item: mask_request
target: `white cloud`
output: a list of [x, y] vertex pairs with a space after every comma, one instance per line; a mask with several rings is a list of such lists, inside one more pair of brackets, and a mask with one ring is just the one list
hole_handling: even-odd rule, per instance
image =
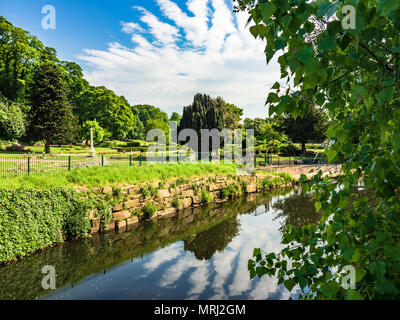
[[129, 34], [132, 33], [134, 33], [136, 31], [140, 32], [144, 32], [145, 31], [138, 23], [128, 22], [130, 23], [122, 22], [121, 21], [122, 27], [123, 25], [122, 31]]
[[125, 96], [133, 104], [149, 103], [169, 112], [176, 111], [181, 112], [182, 107], [190, 104], [195, 93], [199, 92], [222, 97], [226, 100], [244, 109], [245, 116], [267, 116], [267, 111], [264, 105], [268, 89], [274, 82], [279, 80], [279, 68], [275, 60], [267, 67], [265, 62], [264, 45], [259, 39], [255, 40], [246, 27], [247, 13], [233, 13], [225, 0], [187, 0], [186, 5], [190, 15], [178, 7], [176, 3], [170, 0], [155, 0], [162, 14], [158, 17], [143, 7], [135, 7], [141, 14], [139, 21], [122, 22], [122, 32], [131, 34], [132, 46], [124, 46], [117, 42], [110, 44], [107, 50], [86, 49], [79, 57], [91, 67], [84, 72], [86, 77], [93, 85], [104, 85]]

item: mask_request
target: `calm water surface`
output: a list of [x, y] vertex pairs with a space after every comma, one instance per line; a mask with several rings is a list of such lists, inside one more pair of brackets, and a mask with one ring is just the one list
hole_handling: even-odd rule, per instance
[[[199, 299], [288, 299], [291, 294], [282, 286], [278, 286], [276, 279], [267, 277], [250, 280], [246, 265], [256, 246], [268, 251], [278, 251], [282, 246], [280, 242], [282, 231], [290, 224], [297, 226], [317, 222], [319, 218], [309, 197], [293, 190], [280, 190], [265, 194], [253, 195], [223, 203], [210, 205], [182, 211], [175, 217], [154, 222], [146, 223], [126, 232], [104, 234], [59, 245], [32, 255], [12, 264], [0, 268], [0, 299]], [[53, 265], [57, 273], [57, 290], [44, 290], [41, 286], [43, 275], [40, 271], [44, 265]]]

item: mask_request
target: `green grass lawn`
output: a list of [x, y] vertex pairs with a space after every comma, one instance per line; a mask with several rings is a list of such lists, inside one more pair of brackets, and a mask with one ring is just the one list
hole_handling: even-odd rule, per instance
[[236, 173], [237, 165], [205, 164], [148, 164], [140, 167], [136, 166], [113, 166], [101, 167], [81, 168], [63, 172], [47, 173], [38, 173], [30, 175], [10, 177], [0, 179], [0, 188], [15, 189], [20, 187], [45, 189], [51, 187], [71, 187], [78, 186], [97, 187], [110, 186], [114, 187], [129, 184], [136, 184], [161, 180], [165, 181], [174, 178], [189, 178], [195, 176], [203, 176], [219, 174], [223, 174], [227, 175]]

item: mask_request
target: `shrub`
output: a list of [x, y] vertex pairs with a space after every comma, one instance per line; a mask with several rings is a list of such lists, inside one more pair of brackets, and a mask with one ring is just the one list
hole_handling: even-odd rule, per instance
[[180, 207], [180, 202], [178, 197], [174, 197], [174, 199], [172, 201], [172, 206], [175, 208], [179, 209]]
[[145, 198], [152, 197], [156, 197], [158, 193], [158, 189], [156, 187], [152, 186], [143, 186], [145, 187], [141, 187], [141, 190], [140, 188], [139, 193]]
[[116, 187], [112, 189], [113, 191], [113, 197], [120, 198], [122, 197], [123, 193], [121, 188], [117, 187]]
[[295, 156], [300, 155], [301, 151], [301, 149], [292, 144], [287, 144], [289, 145], [282, 145], [279, 149], [279, 154], [282, 156]]
[[211, 202], [213, 199], [213, 195], [210, 194], [210, 193], [203, 189], [201, 195], [201, 201], [207, 203]]
[[126, 145], [128, 147], [140, 147], [141, 145], [142, 144], [138, 141], [129, 141], [131, 142], [127, 142]]
[[105, 132], [104, 130], [99, 124], [96, 120], [91, 121], [87, 120], [89, 121], [84, 122], [82, 126], [82, 130], [81, 134], [83, 138], [87, 141], [90, 141], [90, 128], [93, 128], [93, 140], [95, 144], [98, 144], [102, 142], [104, 138]]
[[84, 199], [82, 199], [76, 191], [58, 188], [46, 190], [27, 189], [5, 190], [0, 190], [0, 264], [23, 256], [27, 254], [46, 247], [63, 241], [63, 235], [70, 238], [88, 233], [91, 227], [88, 212], [91, 208], [91, 203]]
[[284, 182], [285, 183], [289, 183], [294, 181], [294, 180], [293, 176], [288, 173], [284, 172], [281, 172], [277, 173], [273, 173], [276, 175], [282, 178]]
[[232, 184], [228, 186], [221, 189], [220, 194], [221, 198], [233, 198], [231, 197], [242, 195], [243, 193], [241, 186], [236, 183], [232, 183]]
[[131, 217], [138, 216], [140, 215], [141, 211], [140, 209], [136, 209], [131, 213]]
[[157, 206], [153, 203], [151, 202], [147, 202], [143, 208], [144, 219], [148, 219], [152, 217], [157, 210]]

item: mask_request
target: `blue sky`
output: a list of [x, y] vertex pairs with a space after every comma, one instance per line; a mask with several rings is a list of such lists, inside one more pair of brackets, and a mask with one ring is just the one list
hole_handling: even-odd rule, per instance
[[[0, 5], [0, 14], [17, 26], [29, 31], [47, 45], [56, 49], [60, 59], [74, 61], [82, 66], [86, 77], [92, 85], [104, 85], [114, 90], [117, 94], [126, 96], [132, 104], [147, 103], [157, 106], [169, 113], [176, 111], [181, 112], [183, 106], [190, 104], [195, 93], [202, 92], [215, 96], [220, 96], [244, 109], [245, 116], [267, 116], [267, 110], [264, 103], [270, 86], [279, 79], [279, 69], [274, 61], [267, 69], [263, 52], [265, 45], [259, 40], [255, 40], [244, 25], [247, 19], [246, 13], [233, 14], [231, 0], [141, 0], [137, 1], [116, 0], [112, 1], [100, 0], [69, 1], [61, 0], [19, 0], [5, 1], [1, 0]], [[44, 30], [41, 23], [44, 16], [41, 8], [46, 5], [53, 5], [56, 10], [56, 30]]]

